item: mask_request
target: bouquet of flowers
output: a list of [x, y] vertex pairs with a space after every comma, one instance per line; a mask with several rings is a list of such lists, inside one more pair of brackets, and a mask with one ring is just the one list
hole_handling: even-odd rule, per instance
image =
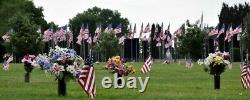
[[127, 75], [135, 73], [135, 70], [133, 66], [132, 65], [128, 65], [124, 63], [124, 59], [123, 61], [120, 56], [115, 56], [113, 57], [108, 59], [107, 63], [105, 67], [105, 69], [109, 70], [110, 72], [117, 73], [120, 75], [122, 75], [127, 76]]
[[205, 62], [198, 62], [198, 64], [205, 65], [205, 71], [210, 71], [211, 76], [212, 75], [216, 75], [215, 74], [219, 75], [223, 72], [224, 72], [226, 66], [228, 66], [230, 64], [229, 59], [229, 55], [228, 53], [224, 53], [216, 52], [218, 53], [213, 53], [209, 54], [209, 56], [203, 61]]
[[51, 49], [48, 55], [45, 54], [41, 55], [41, 54], [37, 56], [36, 60], [37, 62], [41, 67], [43, 69], [47, 72], [51, 72], [53, 74], [58, 78], [60, 79], [64, 77], [70, 78], [77, 77], [79, 76], [80, 70], [83, 66], [84, 65], [83, 60], [81, 57], [76, 54], [75, 50], [71, 49], [63, 48], [59, 48], [61, 47], [56, 46], [55, 49]]

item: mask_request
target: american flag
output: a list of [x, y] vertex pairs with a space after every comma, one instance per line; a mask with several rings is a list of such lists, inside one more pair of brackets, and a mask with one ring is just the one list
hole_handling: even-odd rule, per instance
[[153, 60], [152, 62], [152, 57], [150, 55], [145, 62], [142, 68], [141, 67], [141, 72], [144, 73], [146, 73], [150, 71], [151, 67]]
[[134, 34], [132, 36], [133, 38], [136, 33], [136, 23], [134, 26], [134, 29], [132, 33]]
[[93, 42], [96, 43], [98, 39], [101, 32], [101, 25], [98, 25], [95, 31], [95, 35], [93, 39]]
[[221, 29], [220, 29], [218, 34], [217, 37], [218, 39], [219, 37], [219, 36], [225, 32], [225, 25], [223, 24]]
[[109, 24], [104, 31], [105, 33], [109, 33], [113, 31], [112, 24]]
[[92, 37], [89, 35], [89, 32], [88, 23], [86, 27], [84, 30], [84, 39], [87, 40]]
[[130, 24], [128, 31], [127, 38], [128, 38], [132, 39], [133, 38], [132, 35], [133, 34], [132, 31], [132, 26]]
[[230, 42], [232, 37], [233, 37], [233, 31], [232, 26], [227, 30], [226, 34], [225, 41], [228, 40], [226, 41]]
[[85, 66], [81, 71], [79, 77], [78, 82], [86, 93], [87, 93], [88, 96], [93, 99], [95, 97], [96, 93], [95, 75], [95, 73], [93, 65], [93, 58], [90, 56], [88, 56], [85, 60]]
[[142, 38], [143, 28], [143, 23], [142, 23], [140, 32], [140, 36], [138, 37]]
[[249, 66], [246, 65], [248, 64], [243, 64], [243, 67], [241, 73], [241, 81], [243, 85], [243, 86], [245, 89], [249, 87], [250, 85], [250, 70]]
[[82, 40], [84, 37], [84, 24], [81, 25], [83, 26], [81, 26], [79, 34], [77, 38], [77, 42], [76, 43], [80, 45], [82, 44]]
[[6, 57], [6, 59], [3, 64], [3, 68], [4, 70], [8, 70], [9, 68], [10, 61], [11, 63], [13, 61], [13, 57], [14, 56], [5, 54], [4, 57], [5, 59]]
[[182, 35], [184, 32], [185, 34], [185, 24], [182, 24], [182, 25], [179, 29], [174, 32], [174, 35], [178, 37]]
[[240, 25], [236, 28], [235, 28], [233, 33], [236, 34], [243, 32], [242, 31], [242, 25]]
[[144, 30], [144, 33], [146, 33], [150, 32], [150, 27], [149, 23], [148, 23]]
[[215, 27], [215, 28], [211, 30], [208, 34], [208, 36], [212, 37], [216, 36], [217, 38], [218, 32], [218, 26]]
[[170, 25], [169, 23], [168, 28], [165, 32], [165, 34], [163, 30], [164, 30], [163, 27], [163, 23], [162, 22], [160, 35], [161, 40], [165, 41], [163, 40], [165, 40], [167, 36], [166, 33], [169, 32]]
[[115, 34], [121, 33], [122, 31], [122, 25], [120, 23], [114, 30]]

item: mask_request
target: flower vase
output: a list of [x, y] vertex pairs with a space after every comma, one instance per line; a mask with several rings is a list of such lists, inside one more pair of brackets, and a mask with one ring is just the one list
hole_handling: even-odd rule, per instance
[[25, 83], [29, 83], [30, 81], [30, 74], [33, 68], [33, 67], [30, 63], [26, 62], [24, 62], [24, 68], [26, 72], [24, 76], [25, 78], [24, 79]]
[[29, 83], [30, 81], [30, 73], [28, 72], [26, 73], [25, 74], [25, 83]]
[[214, 74], [214, 89], [220, 89], [220, 75], [218, 74]]
[[120, 79], [118, 79], [117, 84], [120, 85], [122, 84], [122, 80], [119, 78], [122, 77], [122, 74], [118, 73], [117, 73], [117, 77]]
[[59, 77], [58, 82], [58, 95], [61, 96], [65, 96], [66, 94], [66, 82], [64, 77], [60, 79]]

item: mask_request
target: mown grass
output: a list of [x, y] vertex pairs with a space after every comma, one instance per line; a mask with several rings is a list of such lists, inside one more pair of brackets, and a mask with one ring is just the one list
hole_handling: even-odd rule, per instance
[[[222, 100], [250, 100], [250, 89], [243, 89], [240, 80], [240, 67], [238, 63], [234, 63], [232, 70], [226, 70], [221, 76], [221, 90], [213, 90], [213, 77], [207, 73], [203, 71], [203, 67], [196, 65], [191, 69], [184, 68], [184, 65], [172, 64], [168, 64], [154, 63], [151, 70], [150, 74], [142, 75], [139, 70], [143, 63], [133, 63], [137, 70], [135, 74], [129, 76], [142, 77], [150, 77], [146, 91], [143, 93], [139, 93], [139, 89], [140, 87], [138, 79], [137, 82], [137, 89], [130, 89], [126, 88], [122, 89], [114, 89], [113, 87], [109, 89], [104, 89], [101, 85], [101, 81], [103, 77], [109, 76], [113, 79], [113, 74], [110, 73], [103, 69], [104, 64], [95, 65], [96, 71], [97, 96], [96, 99], [99, 100], [169, 100], [209, 100], [213, 99]], [[42, 70], [38, 69], [34, 69], [31, 75], [31, 83], [24, 83], [24, 70], [22, 64], [11, 64], [10, 70], [6, 71], [0, 70], [0, 100], [83, 100], [88, 98], [79, 85], [74, 80], [67, 82], [67, 96], [63, 97], [57, 95], [57, 81], [55, 81], [54, 76], [49, 74], [45, 74]]]

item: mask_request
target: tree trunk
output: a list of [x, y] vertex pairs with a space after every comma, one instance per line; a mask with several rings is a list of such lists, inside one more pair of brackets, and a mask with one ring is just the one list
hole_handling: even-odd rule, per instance
[[220, 75], [216, 74], [214, 74], [214, 89], [220, 89]]

